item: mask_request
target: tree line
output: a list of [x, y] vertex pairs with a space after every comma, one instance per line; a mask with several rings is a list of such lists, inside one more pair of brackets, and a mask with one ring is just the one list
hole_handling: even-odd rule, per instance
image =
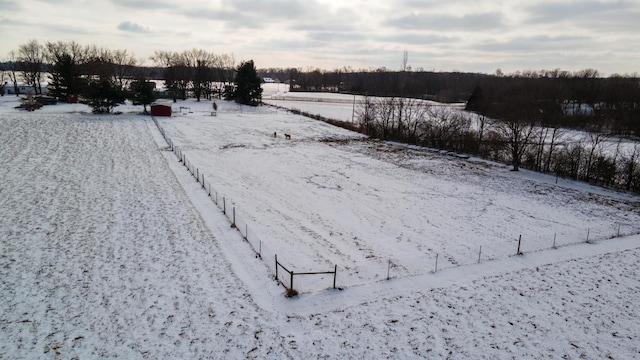
[[[253, 61], [245, 61], [236, 67], [236, 61], [233, 55], [217, 54], [201, 49], [194, 49], [181, 52], [157, 51], [150, 58], [158, 67], [147, 67], [131, 53], [126, 50], [113, 50], [90, 45], [84, 46], [74, 42], [47, 42], [42, 44], [34, 39], [9, 52], [7, 61], [0, 63], [2, 74], [6, 74], [10, 82], [1, 85], [12, 87], [17, 96], [20, 92], [18, 84], [22, 81], [31, 88], [30, 94], [43, 95], [43, 83], [48, 81], [47, 94], [58, 99], [67, 99], [71, 97], [79, 97], [93, 108], [95, 113], [109, 113], [126, 99], [145, 106], [153, 102], [160, 95], [155, 89], [155, 83], [149, 80], [163, 78], [169, 97], [175, 101], [189, 97], [194, 97], [199, 101], [203, 98], [210, 99], [214, 96], [223, 96], [253, 105], [259, 103], [262, 90], [256, 90], [259, 85], [259, 79]], [[250, 73], [242, 77], [241, 81], [250, 81], [250, 97], [245, 94], [247, 85], [240, 86], [241, 93], [237, 93], [236, 73], [241, 69]]]
[[640, 78], [639, 74], [615, 75], [604, 78], [597, 70], [589, 69], [573, 72], [559, 70], [524, 71], [506, 75], [499, 70], [494, 75], [456, 72], [392, 71], [383, 68], [372, 70], [354, 70], [348, 67], [329, 71], [317, 69], [289, 69], [291, 91], [324, 91], [386, 97], [405, 97], [432, 100], [449, 103], [468, 103], [468, 109], [499, 118], [516, 109], [529, 109], [541, 122], [547, 125], [557, 123], [563, 127], [582, 129], [598, 127], [615, 134], [640, 136], [640, 123], [637, 119], [640, 114]]
[[402, 142], [449, 151], [459, 154], [473, 155], [511, 164], [513, 170], [518, 171], [521, 167], [562, 177], [583, 181], [602, 186], [622, 189], [640, 193], [640, 143], [609, 135], [595, 128], [585, 132], [570, 131], [557, 125], [550, 127], [526, 117], [525, 110], [513, 109], [518, 113], [509, 118], [495, 119], [485, 115], [425, 100], [399, 97], [367, 97], [357, 107], [357, 123], [349, 126], [375, 138]]
[[[354, 71], [348, 68], [329, 71], [291, 69], [291, 91], [324, 91], [361, 94], [366, 97], [359, 106], [357, 124], [347, 124], [366, 134], [380, 139], [399, 141], [461, 153], [475, 155], [511, 164], [513, 171], [521, 167], [604, 186], [640, 192], [640, 144], [636, 141], [640, 135], [640, 77], [636, 74], [602, 77], [597, 70], [589, 69], [573, 72], [558, 70], [526, 71], [505, 75], [499, 70], [493, 75], [465, 73], [442, 73], [415, 71], [403, 67], [403, 71], [388, 71], [384, 69]], [[460, 103], [463, 108], [440, 106], [426, 100]], [[580, 130], [581, 136], [571, 136], [579, 133], [568, 129]]]

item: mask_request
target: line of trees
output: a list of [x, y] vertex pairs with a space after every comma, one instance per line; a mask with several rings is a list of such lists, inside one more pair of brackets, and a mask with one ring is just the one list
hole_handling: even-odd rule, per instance
[[640, 136], [640, 78], [639, 74], [614, 75], [604, 78], [597, 70], [587, 69], [575, 72], [557, 70], [527, 71], [506, 75], [499, 70], [493, 75], [469, 73], [412, 71], [409, 67], [404, 66], [402, 71], [390, 71], [386, 69], [364, 70], [355, 71], [349, 68], [328, 71], [317, 69], [290, 69], [290, 91], [326, 91], [388, 97], [406, 97], [447, 102], [468, 102], [468, 109], [495, 118], [519, 116], [534, 118], [546, 125], [580, 129], [600, 128], [614, 134]]
[[[151, 59], [158, 67], [147, 67], [131, 53], [125, 50], [110, 50], [92, 45], [84, 46], [74, 42], [47, 42], [42, 44], [33, 39], [27, 43], [19, 46], [18, 51], [11, 51], [6, 62], [0, 63], [3, 76], [7, 74], [11, 83], [2, 86], [12, 86], [16, 95], [20, 94], [19, 84], [20, 80], [29, 86], [33, 95], [43, 95], [43, 82], [48, 81], [47, 94], [61, 100], [80, 97], [82, 101], [90, 105], [95, 113], [110, 113], [116, 105], [121, 104], [127, 99], [133, 100], [134, 104], [144, 105], [144, 109], [160, 96], [155, 90], [155, 83], [149, 80], [159, 77], [163, 79], [169, 95], [174, 101], [194, 97], [199, 101], [204, 98], [209, 99], [222, 96], [255, 106], [261, 102], [260, 79], [252, 62], [242, 63], [237, 69], [234, 55], [217, 54], [201, 49], [194, 49], [181, 52], [156, 51]], [[236, 81], [236, 74], [241, 70], [246, 74], [240, 84]], [[248, 70], [241, 68], [250, 63]], [[252, 82], [248, 85], [244, 84], [244, 80]]]
[[514, 108], [514, 115], [507, 119], [495, 119], [479, 114], [423, 100], [397, 97], [365, 97], [357, 110], [358, 127], [361, 132], [380, 139], [397, 141], [487, 158], [510, 164], [515, 171], [521, 167], [608, 187], [613, 187], [640, 193], [640, 143], [608, 135], [594, 129], [586, 132], [571, 132], [558, 126], [548, 127], [527, 117], [526, 110]]
[[126, 50], [112, 50], [91, 45], [83, 46], [74, 42], [47, 42], [42, 44], [34, 39], [18, 47], [18, 51], [10, 51], [8, 61], [4, 63], [3, 69], [9, 76], [16, 95], [21, 94], [18, 87], [19, 79], [31, 87], [31, 95], [43, 95], [43, 83], [48, 79], [47, 94], [62, 101], [80, 97], [97, 113], [110, 113], [116, 105], [123, 103], [126, 98], [132, 98], [146, 106], [155, 100], [152, 83], [134, 55]]
[[194, 49], [181, 52], [156, 51], [151, 58], [157, 65], [164, 68], [162, 76], [174, 102], [178, 99], [184, 100], [192, 95], [199, 101], [203, 98], [211, 99], [215, 95], [220, 96], [226, 91], [230, 91], [229, 86], [234, 82], [236, 61], [233, 55], [224, 54], [220, 55], [201, 49]]

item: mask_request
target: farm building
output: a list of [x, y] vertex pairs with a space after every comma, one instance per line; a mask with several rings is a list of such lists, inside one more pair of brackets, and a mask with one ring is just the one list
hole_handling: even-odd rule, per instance
[[151, 107], [151, 115], [154, 116], [166, 116], [170, 117], [172, 113], [172, 110], [170, 105], [164, 104], [152, 104]]

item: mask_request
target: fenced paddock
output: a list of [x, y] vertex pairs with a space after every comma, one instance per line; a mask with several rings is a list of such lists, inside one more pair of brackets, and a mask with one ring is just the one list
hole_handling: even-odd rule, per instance
[[[177, 155], [256, 253], [271, 270], [274, 277], [278, 266], [273, 260], [278, 253], [278, 262], [291, 272], [283, 277], [280, 269], [278, 280], [289, 289], [290, 273], [320, 272], [340, 268], [337, 287], [346, 287], [394, 278], [412, 276], [514, 256], [519, 252], [552, 251], [554, 247], [590, 242], [601, 242], [615, 237], [639, 233], [636, 199], [608, 194], [600, 194], [594, 189], [572, 189], [570, 182], [559, 188], [552, 179], [538, 178], [525, 172], [513, 173], [483, 161], [445, 157], [437, 153], [394, 144], [358, 142], [323, 143], [320, 149], [318, 131], [340, 131], [289, 115], [258, 114], [254, 117], [247, 116], [208, 118], [186, 117], [184, 124], [162, 120], [180, 140], [180, 147], [165, 135]], [[303, 292], [332, 288], [332, 274], [307, 275], [294, 276], [294, 289]], [[274, 128], [280, 134], [285, 125], [296, 141], [272, 137]], [[427, 176], [428, 182], [417, 178], [397, 177], [398, 172]], [[461, 182], [450, 176], [461, 167], [466, 179]], [[388, 178], [411, 183], [411, 187], [399, 186]], [[469, 182], [484, 185], [469, 187]], [[222, 194], [217, 188], [224, 188], [227, 194]], [[508, 177], [522, 180], [503, 180]]]
[[[255, 253], [256, 258], [264, 259], [263, 256], [269, 258], [273, 257], [275, 261], [272, 266], [269, 262], [265, 262], [271, 269], [277, 282], [285, 287], [287, 291], [287, 296], [293, 296], [298, 293], [304, 291], [316, 291], [320, 288], [318, 285], [319, 281], [323, 280], [325, 275], [332, 275], [333, 280], [332, 288], [336, 290], [337, 265], [335, 265], [333, 271], [315, 271], [297, 272], [284, 267], [278, 260], [277, 255], [270, 248], [267, 243], [263, 241], [259, 234], [253, 230], [240, 214], [233, 202], [221, 194], [219, 194], [196, 165], [191, 162], [184, 151], [175, 145], [154, 116], [152, 118], [156, 126], [169, 146], [169, 150], [175, 154], [179, 161], [201, 186], [203, 190], [230, 221], [231, 227], [236, 228]], [[307, 277], [313, 275], [317, 275], [313, 281], [304, 281], [300, 280], [301, 275]], [[287, 278], [279, 277], [278, 272], [279, 268], [281, 274], [283, 270], [288, 274]], [[294, 287], [294, 279], [295, 275], [297, 280]]]

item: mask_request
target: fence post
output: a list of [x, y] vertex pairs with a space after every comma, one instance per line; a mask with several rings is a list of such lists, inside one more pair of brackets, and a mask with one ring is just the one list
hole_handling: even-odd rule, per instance
[[556, 246], [556, 239], [557, 233], [554, 233], [554, 236], [553, 247], [554, 249], [558, 248]]
[[515, 255], [522, 255], [522, 252], [520, 250], [522, 235], [519, 236], [518, 245], [517, 254]]
[[236, 222], [235, 207], [234, 205], [232, 209], [233, 213], [233, 217], [231, 226], [232, 228], [236, 228]]
[[262, 257], [261, 256], [262, 240], [260, 240], [259, 245], [259, 251], [258, 255], [261, 260]]
[[620, 231], [621, 225], [620, 223], [618, 224], [617, 237], [620, 237]]
[[336, 289], [336, 285], [337, 269], [337, 265], [334, 265], [334, 274], [333, 289]]
[[437, 272], [438, 259], [439, 255], [440, 254], [436, 254], [435, 270], [434, 272]]
[[[391, 279], [390, 278], [390, 271], [391, 261], [389, 257], [388, 262], [388, 269], [387, 280]], [[335, 289], [335, 286], [334, 287]]]
[[482, 246], [480, 246], [478, 261], [479, 264], [481, 260], [481, 256]]
[[278, 280], [278, 267], [277, 254], [275, 254], [275, 279]]
[[196, 181], [199, 182], [200, 182], [199, 175], [199, 170], [200, 169], [196, 168]]
[[226, 214], [226, 200], [224, 196], [223, 198], [223, 214], [227, 215]]
[[588, 228], [587, 236], [586, 241], [586, 243], [590, 243], [589, 238], [590, 233], [590, 229]]
[[293, 287], [293, 283], [294, 271], [291, 271], [290, 274], [290, 289], [292, 293], [294, 289]]

